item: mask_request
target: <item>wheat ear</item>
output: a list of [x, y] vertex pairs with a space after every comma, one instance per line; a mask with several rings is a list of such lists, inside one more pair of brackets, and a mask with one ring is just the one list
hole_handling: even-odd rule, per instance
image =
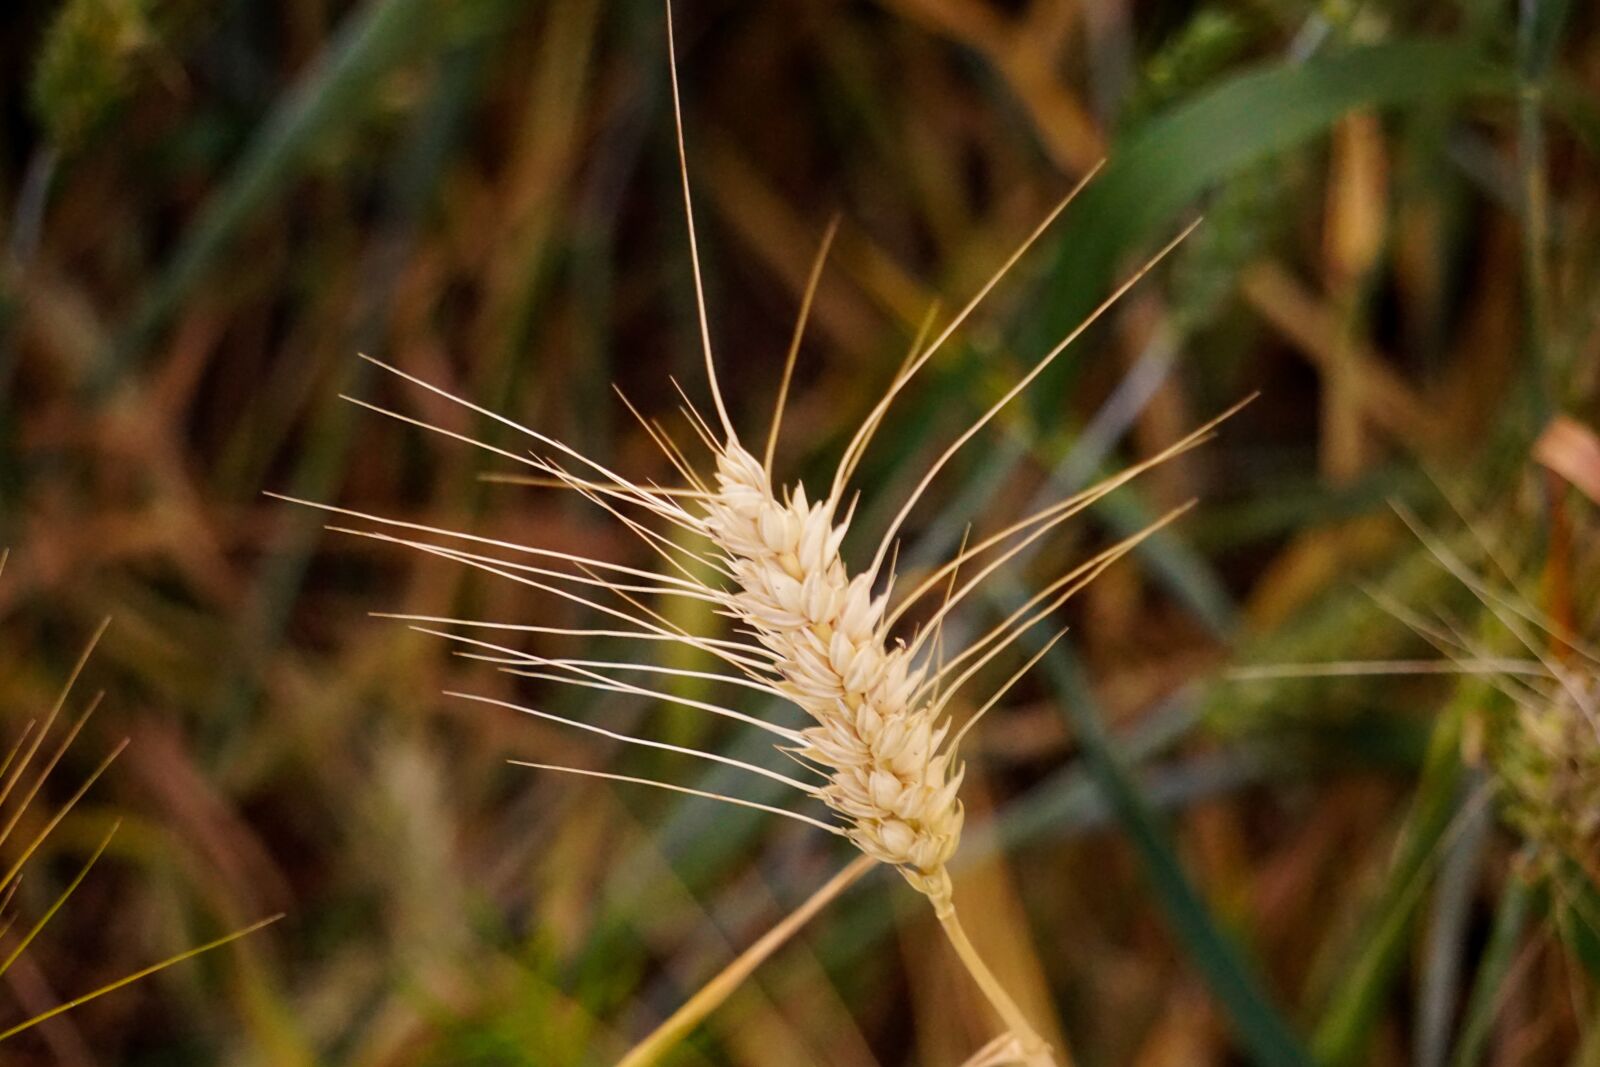
[[[700, 269], [669, 3], [666, 22], [674, 119], [700, 341], [714, 415], [707, 421], [684, 393], [683, 414], [713, 466], [704, 472], [664, 427], [621, 399], [684, 482], [676, 488], [637, 483], [563, 443], [377, 360], [371, 361], [401, 378], [516, 432], [534, 444], [527, 452], [496, 445], [357, 399], [357, 404], [491, 452], [529, 472], [509, 479], [565, 487], [588, 499], [641, 539], [659, 561], [654, 571], [314, 504], [388, 527], [348, 531], [416, 548], [591, 609], [612, 620], [600, 628], [559, 628], [433, 617], [410, 620], [461, 643], [461, 653], [526, 677], [682, 705], [762, 729], [802, 768], [802, 779], [712, 753], [613, 733], [536, 709], [488, 701], [624, 741], [732, 765], [781, 785], [792, 799], [824, 805], [833, 821], [774, 805], [632, 776], [527, 761], [526, 766], [653, 786], [776, 813], [845, 837], [866, 857], [892, 866], [927, 897], [957, 956], [1007, 1027], [973, 1062], [1054, 1065], [1052, 1052], [978, 954], [958, 919], [948, 865], [963, 832], [961, 738], [1023, 672], [1017, 672], [959, 731], [951, 732], [950, 701], [977, 673], [1156, 529], [1175, 518], [1181, 509], [1064, 573], [993, 628], [945, 659], [943, 619], [1000, 567], [1126, 481], [1209, 438], [1217, 419], [1135, 467], [962, 548], [955, 557], [896, 599], [893, 561], [901, 527], [941, 469], [1190, 231], [1186, 230], [1135, 272], [954, 440], [932, 463], [880, 538], [869, 566], [853, 574], [840, 553], [855, 511], [846, 487], [891, 404], [1093, 176], [1086, 175], [936, 334], [931, 311], [904, 362], [845, 449], [826, 496], [811, 497], [802, 484], [780, 489], [772, 478], [773, 456], [794, 360], [835, 225], [830, 224], [808, 282], [762, 456], [742, 445], [718, 381]], [[645, 662], [538, 657], [451, 628], [621, 637], [691, 647], [718, 662], [718, 671], [688, 671]], [[786, 700], [804, 711], [810, 723], [801, 730], [770, 723], [713, 700], [693, 700], [626, 675], [690, 675]], [[735, 620], [736, 639], [691, 634], [650, 602], [667, 596], [698, 600]], [[906, 641], [894, 632], [908, 611], [942, 588], [945, 600]], [[696, 536], [688, 540], [660, 532], [662, 524]]]
[[[763, 462], [725, 431], [719, 433], [686, 402], [691, 427], [714, 458], [714, 471], [704, 476], [658, 423], [639, 421], [688, 483], [678, 490], [636, 483], [553, 438], [489, 411], [387, 364], [371, 360], [396, 376], [519, 432], [540, 446], [536, 453], [517, 453], [357, 399], [362, 406], [468, 443], [532, 469], [531, 481], [565, 486], [609, 513], [655, 553], [662, 567], [654, 571], [316, 504], [312, 506], [382, 524], [394, 531], [342, 529], [449, 559], [602, 613], [617, 625], [565, 628], [429, 616], [398, 616], [463, 644], [463, 653], [522, 676], [687, 706], [763, 730], [816, 781], [796, 778], [717, 754], [611, 733], [536, 709], [490, 700], [533, 715], [621, 739], [740, 767], [832, 809], [834, 824], [782, 807], [631, 776], [530, 762], [526, 766], [654, 786], [768, 811], [845, 836], [867, 857], [894, 866], [931, 904], [955, 951], [1007, 1027], [1005, 1039], [988, 1045], [981, 1062], [1016, 1051], [1012, 1060], [1036, 1067], [1056, 1063], [1050, 1051], [976, 952], [957, 916], [947, 864], [958, 845], [964, 820], [957, 744], [977, 715], [953, 735], [947, 708], [962, 686], [1102, 572], [1185, 509], [1176, 509], [1150, 527], [1103, 550], [1048, 584], [1005, 619], [947, 659], [932, 654], [942, 619], [999, 567], [1134, 476], [1207, 440], [1220, 417], [1133, 468], [974, 543], [896, 600], [893, 573], [879, 573], [892, 554], [885, 537], [874, 566], [852, 575], [840, 553], [853, 513], [839, 488], [813, 501], [802, 484], [778, 491]], [[721, 671], [690, 671], [641, 662], [540, 657], [448, 628], [621, 637], [689, 646], [719, 662]], [[716, 701], [692, 699], [623, 677], [631, 673], [688, 675], [787, 700], [805, 711], [812, 723], [803, 730], [780, 726]], [[732, 619], [749, 641], [690, 634], [647, 600], [680, 596], [708, 603]], [[946, 600], [908, 642], [891, 633], [908, 609], [943, 587]], [[841, 461], [841, 471], [854, 463], [883, 413], [876, 408]], [[920, 344], [890, 387], [896, 392], [934, 350]], [[661, 522], [699, 536], [706, 548], [691, 547], [652, 528]], [[973, 424], [979, 429], [1021, 390], [1013, 389]], [[1065, 343], [1048, 352], [1040, 366], [1059, 355]]]
[[1506, 821], [1528, 839], [1539, 862], [1557, 868], [1556, 860], [1574, 863], [1593, 879], [1600, 876], [1600, 706], [1600, 647], [1539, 609], [1517, 579], [1517, 565], [1501, 557], [1485, 532], [1444, 484], [1435, 483], [1475, 545], [1486, 569], [1483, 573], [1458, 554], [1449, 541], [1398, 500], [1391, 503], [1398, 517], [1436, 564], [1470, 593], [1485, 616], [1474, 625], [1438, 612], [1430, 615], [1406, 605], [1379, 588], [1365, 590], [1378, 606], [1434, 648], [1440, 658], [1413, 660], [1366, 660], [1274, 664], [1232, 670], [1228, 676], [1239, 681], [1332, 677], [1448, 675], [1481, 679], [1512, 705], [1508, 714], [1488, 713], [1482, 728], [1474, 728], [1474, 746], [1492, 771]]
[[[949, 658], [935, 657], [933, 637], [945, 615], [1024, 549], [1140, 473], [1209, 439], [1217, 419], [1135, 467], [977, 541], [896, 600], [894, 575], [872, 567], [852, 575], [840, 552], [853, 512], [840, 490], [813, 502], [802, 485], [776, 490], [762, 460], [685, 407], [691, 426], [714, 457], [714, 471], [704, 477], [662, 427], [641, 417], [639, 421], [686, 480], [682, 490], [635, 483], [555, 439], [484, 409], [390, 365], [371, 361], [408, 382], [517, 431], [540, 446], [537, 453], [515, 452], [360, 400], [362, 406], [478, 447], [532, 469], [530, 480], [567, 487], [612, 515], [656, 554], [662, 567], [655, 571], [302, 501], [331, 512], [363, 518], [394, 531], [332, 527], [448, 559], [596, 611], [614, 621], [604, 626], [564, 628], [434, 616], [397, 616], [462, 644], [462, 652], [521, 676], [683, 705], [764, 731], [816, 781], [784, 775], [725, 756], [622, 735], [509, 702], [487, 701], [614, 738], [733, 765], [780, 784], [802, 801], [822, 802], [835, 815], [832, 824], [791, 809], [647, 779], [527, 761], [529, 767], [649, 785], [771, 812], [847, 837], [864, 855], [895, 867], [915, 889], [927, 896], [959, 959], [1005, 1023], [1008, 1034], [986, 1048], [981, 1063], [1016, 1061], [1038, 1067], [1057, 1061], [976, 951], [959, 923], [947, 865], [959, 842], [964, 819], [957, 742], [999, 694], [954, 734], [948, 712], [953, 696], [982, 669], [1148, 536], [1182, 512], [1183, 508], [1075, 566]], [[456, 631], [460, 628], [615, 637], [692, 647], [721, 664], [717, 672], [664, 667], [649, 662], [542, 657]], [[692, 699], [627, 678], [626, 674], [693, 676], [788, 701], [806, 712], [811, 725], [799, 730], [765, 721], [715, 700]], [[734, 620], [745, 641], [689, 633], [647, 601], [680, 596], [708, 603]], [[907, 610], [941, 588], [946, 597], [922, 630], [904, 642], [891, 632]], [[699, 536], [703, 549], [652, 528], [660, 522]], [[932, 346], [915, 349], [907, 369], [926, 361]], [[864, 444], [882, 411], [874, 411], [858, 441]], [[841, 468], [860, 457], [856, 446], [841, 459]], [[979, 426], [999, 412], [998, 404], [979, 417]]]

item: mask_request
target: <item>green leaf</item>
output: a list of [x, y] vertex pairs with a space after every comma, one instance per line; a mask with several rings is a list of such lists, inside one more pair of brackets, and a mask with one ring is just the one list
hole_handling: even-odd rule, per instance
[[1459, 754], [1462, 715], [1459, 703], [1439, 720], [1430, 743], [1430, 751], [1403, 835], [1400, 850], [1370, 917], [1359, 950], [1334, 991], [1316, 1029], [1312, 1042], [1317, 1062], [1332, 1067], [1361, 1062], [1408, 950], [1413, 926], [1454, 821], [1466, 805], [1482, 804], [1482, 796], [1461, 789], [1462, 769]]
[[109, 360], [99, 367], [97, 385], [103, 389], [114, 383], [212, 269], [246, 223], [288, 187], [325, 136], [360, 114], [384, 75], [426, 49], [443, 50], [483, 19], [490, 0], [483, 0], [444, 17], [437, 0], [376, 0], [349, 16], [316, 64], [281, 97], [223, 182], [184, 235], [172, 259], [142, 299], [132, 321]]
[[1461, 831], [1444, 845], [1445, 856], [1432, 893], [1417, 990], [1418, 1000], [1413, 1059], [1418, 1067], [1446, 1067], [1456, 1010], [1461, 998], [1462, 965], [1481, 874], [1488, 856], [1488, 845], [1494, 825], [1494, 813], [1487, 801], [1488, 773], [1480, 768], [1467, 769], [1463, 790], [1468, 799], [1461, 809]]
[[1600, 891], [1578, 863], [1563, 857], [1556, 865], [1552, 878], [1555, 889], [1554, 912], [1561, 940], [1571, 954], [1596, 978], [1600, 978]]
[[1502, 989], [1525, 931], [1530, 911], [1537, 910], [1536, 898], [1540, 893], [1524, 873], [1531, 865], [1531, 850], [1524, 850], [1501, 895], [1488, 943], [1484, 950], [1463, 1017], [1452, 1062], [1453, 1067], [1474, 1067], [1481, 1060], [1489, 1039], [1496, 1015], [1502, 1003]]
[[[1043, 673], [1081, 746], [1086, 768], [1109, 803], [1138, 854], [1157, 899], [1173, 929], [1231, 1023], [1251, 1061], [1268, 1067], [1279, 1065], [1302, 1067], [1312, 1062], [1296, 1035], [1264, 991], [1260, 979], [1237, 945], [1220, 927], [1178, 860], [1168, 829], [1116, 750], [1106, 730], [1081, 666], [1061, 641], [1042, 661]], [[1024, 638], [1021, 643], [1037, 645], [1039, 638]]]
[[1352, 110], [1433, 103], [1478, 95], [1509, 96], [1514, 88], [1511, 72], [1487, 62], [1474, 47], [1443, 41], [1404, 41], [1357, 47], [1298, 63], [1286, 61], [1237, 76], [1135, 128], [1112, 148], [1107, 168], [1074, 205], [1059, 245], [1059, 259], [1048, 283], [1060, 297], [1039, 320], [1044, 331], [1055, 336], [1080, 320], [1106, 285], [1120, 258], [1168, 227], [1201, 196], [1231, 176], [1315, 137]]

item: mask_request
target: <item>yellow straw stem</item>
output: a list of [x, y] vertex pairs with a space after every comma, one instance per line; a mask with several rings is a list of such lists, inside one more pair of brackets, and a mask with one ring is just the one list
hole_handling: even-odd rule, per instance
[[727, 1000], [755, 969], [785, 943], [819, 911], [875, 866], [877, 861], [863, 854], [822, 886], [807, 900], [742, 953], [618, 1062], [617, 1067], [646, 1067], [659, 1061], [661, 1057], [685, 1038], [714, 1010]]
[[951, 902], [935, 909], [944, 931], [965, 967], [1017, 1042], [1022, 1058], [1020, 1062], [1029, 1067], [1057, 1067], [1057, 1062], [1048, 1045], [1029, 1023], [1019, 1007], [985, 963], [968, 937]]

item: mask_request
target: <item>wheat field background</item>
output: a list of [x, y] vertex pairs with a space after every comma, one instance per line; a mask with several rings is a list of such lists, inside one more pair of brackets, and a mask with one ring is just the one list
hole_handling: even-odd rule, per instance
[[[713, 343], [733, 419], [765, 432], [817, 244], [839, 218], [795, 371], [775, 473], [824, 488], [855, 429], [885, 391], [933, 302], [959, 308], [1079, 178], [1106, 165], [890, 410], [858, 472], [858, 523], [881, 530], [939, 452], [1154, 251], [1200, 214], [1202, 225], [943, 470], [907, 521], [896, 565], [909, 575], [1030, 510], [1153, 455], [1253, 392], [1215, 438], [1112, 494], [981, 587], [950, 625], [981, 632], [1064, 568], [1199, 500], [1056, 613], [1068, 632], [966, 743], [966, 832], [951, 869], [971, 936], [1064, 1061], [1087, 1065], [1600, 1065], [1600, 718], [1593, 717], [1600, 638], [1600, 9], [1580, 1], [680, 0], [675, 9], [686, 140]], [[671, 743], [756, 757], [755, 740], [684, 707], [512, 678], [380, 613], [494, 618], [557, 628], [596, 625], [593, 615], [449, 560], [324, 530], [329, 516], [267, 492], [639, 566], [649, 553], [602, 511], [567, 492], [495, 481], [514, 465], [346, 402], [344, 394], [516, 451], [506, 426], [412, 389], [356, 357], [364, 352], [646, 480], [673, 472], [612, 390], [682, 430], [679, 393], [707, 404], [673, 130], [663, 6], [650, 0], [60, 0], [16, 0], [0, 18], [0, 590], [0, 724], [9, 739], [48, 707], [102, 616], [113, 620], [79, 684], [104, 704], [19, 825], [36, 828], [122, 736], [130, 746], [31, 860], [11, 906], [28, 922], [45, 912], [115, 817], [123, 826], [95, 872], [0, 980], [0, 1026], [278, 911], [274, 925], [0, 1042], [0, 1063], [188, 1067], [554, 1067], [611, 1063], [852, 858], [849, 846], [805, 827], [693, 798], [530, 771], [517, 758], [732, 790], [725, 772], [442, 694], [464, 688]], [[989, 1012], [905, 880], [876, 869], [823, 910], [663, 1061], [683, 1067], [960, 1064], [996, 1032]], [[525, 633], [516, 642], [534, 655], [615, 655], [605, 640]], [[717, 634], [726, 621], [693, 601], [669, 607], [671, 625]], [[1022, 663], [1025, 649], [979, 678], [986, 695]], [[662, 664], [704, 668], [696, 651], [663, 649]], [[706, 683], [684, 675], [671, 694], [706, 700]], [[1539, 676], [1472, 669], [1511, 659]]]

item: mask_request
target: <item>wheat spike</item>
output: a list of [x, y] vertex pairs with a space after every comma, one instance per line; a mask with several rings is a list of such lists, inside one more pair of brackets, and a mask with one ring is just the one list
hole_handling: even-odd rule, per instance
[[[1182, 508], [1068, 571], [983, 635], [946, 659], [942, 626], [947, 615], [1020, 552], [1128, 480], [1209, 438], [1220, 418], [1126, 472], [962, 548], [896, 602], [894, 569], [901, 528], [944, 466], [1192, 229], [1187, 229], [1148, 261], [996, 400], [934, 460], [881, 535], [869, 565], [853, 573], [840, 552], [856, 510], [847, 485], [893, 401], [1093, 176], [1086, 174], [937, 334], [931, 310], [902, 364], [843, 452], [825, 496], [811, 496], [803, 484], [781, 485], [773, 478], [773, 459], [796, 355], [838, 221], [829, 224], [809, 274], [769, 428], [759, 453], [742, 445], [717, 377], [698, 255], [669, 4], [667, 22], [673, 110], [700, 340], [715, 418], [707, 420], [675, 380], [687, 426], [713, 460], [709, 473], [694, 462], [665, 426], [622, 401], [685, 484], [678, 488], [638, 483], [554, 439], [374, 359], [378, 367], [526, 437], [529, 451], [479, 442], [449, 429], [359, 400], [363, 407], [485, 450], [535, 472], [502, 479], [565, 487], [596, 504], [648, 546], [661, 563], [654, 571], [447, 531], [413, 522], [367, 517], [389, 530], [341, 529], [459, 562], [604, 614], [623, 626], [564, 628], [423, 616], [401, 617], [514, 675], [697, 708], [768, 731], [819, 785], [710, 753], [614, 732], [514, 703], [453, 693], [618, 740], [734, 766], [777, 780], [832, 812], [831, 822], [782, 807], [633, 776], [519, 760], [525, 766], [670, 790], [771, 812], [846, 837], [865, 856], [893, 867], [930, 902], [955, 951], [1007, 1026], [972, 1062], [1052, 1065], [1055, 1058], [968, 941], [957, 917], [948, 865], [959, 844], [965, 819], [958, 743], [1044, 652], [1031, 658], [952, 735], [950, 698], [979, 671]], [[500, 631], [622, 637], [687, 645], [719, 661], [716, 672], [670, 668], [641, 661], [541, 657], [456, 632], [474, 626]], [[696, 701], [623, 679], [630, 673], [698, 678], [784, 698], [808, 716], [804, 728], [790, 729], [710, 701]], [[649, 603], [665, 596], [701, 601], [734, 622], [732, 638], [691, 634]], [[941, 587], [945, 600], [907, 642], [894, 632], [910, 608]], [[695, 535], [699, 544], [659, 532], [658, 523]], [[348, 509], [316, 505], [341, 516], [365, 517]]]

